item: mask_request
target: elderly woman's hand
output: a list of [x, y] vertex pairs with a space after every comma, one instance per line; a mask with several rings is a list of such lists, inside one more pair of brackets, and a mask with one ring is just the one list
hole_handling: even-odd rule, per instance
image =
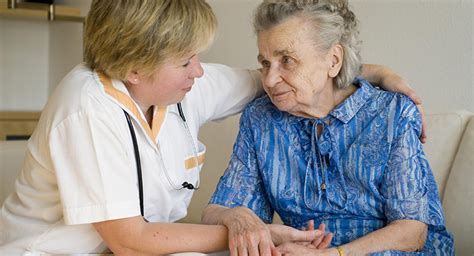
[[275, 255], [271, 253], [275, 247], [272, 240], [269, 228], [262, 220], [249, 209], [244, 207], [237, 207], [235, 208], [225, 210], [223, 218], [223, 223], [228, 229], [229, 249], [231, 256], [244, 255], [256, 256], [261, 255], [266, 256]]
[[325, 234], [324, 230], [317, 229], [305, 230], [299, 230], [285, 225], [277, 224], [268, 224], [273, 243], [278, 246], [279, 245], [288, 242], [293, 242], [301, 245], [308, 246], [312, 246], [315, 248], [325, 248], [329, 245], [332, 238], [332, 234]]
[[314, 226], [305, 231], [300, 230], [287, 226], [279, 224], [272, 224], [266, 225], [254, 212], [247, 208], [243, 207], [235, 207], [237, 208], [228, 209], [223, 212], [223, 223], [228, 229], [229, 248], [231, 255], [279, 255], [278, 251], [275, 249], [275, 245], [279, 245], [288, 242], [293, 242], [320, 248], [327, 247], [333, 236], [326, 237], [324, 230], [318, 229], [314, 230]]
[[421, 142], [425, 143], [427, 139], [426, 128], [426, 122], [424, 110], [422, 104], [421, 98], [417, 95], [414, 89], [409, 85], [408, 81], [394, 72], [390, 69], [384, 66], [371, 64], [364, 64], [363, 66], [361, 75], [370, 82], [378, 85], [385, 90], [389, 91], [398, 92], [407, 96], [416, 104], [421, 114], [422, 122], [422, 133], [420, 137]]
[[[333, 233], [326, 233], [325, 230], [325, 224], [321, 223], [319, 226], [318, 230], [323, 234], [315, 238], [311, 243], [314, 247], [315, 248], [319, 249], [323, 249], [328, 248], [330, 244], [333, 237]], [[312, 231], [310, 230], [314, 230], [314, 220], [310, 220], [306, 229], [307, 230]]]

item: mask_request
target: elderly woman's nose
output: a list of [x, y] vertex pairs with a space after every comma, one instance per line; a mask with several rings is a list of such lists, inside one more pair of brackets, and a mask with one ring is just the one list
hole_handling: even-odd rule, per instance
[[270, 67], [266, 73], [263, 78], [263, 83], [268, 87], [272, 87], [282, 80], [281, 75], [277, 67]]

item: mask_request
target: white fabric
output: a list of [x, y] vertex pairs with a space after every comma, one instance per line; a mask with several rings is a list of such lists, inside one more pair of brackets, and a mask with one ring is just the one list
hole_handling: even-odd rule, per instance
[[[106, 248], [102, 240], [90, 223], [136, 216], [140, 215], [135, 160], [132, 142], [122, 107], [126, 106], [121, 100], [107, 93], [97, 73], [91, 71], [81, 64], [68, 74], [55, 91], [43, 112], [37, 127], [27, 146], [26, 159], [16, 184], [15, 192], [7, 198], [0, 214], [0, 255], [38, 255], [42, 253], [58, 254], [102, 253]], [[204, 68], [205, 75], [196, 81], [194, 86], [182, 102], [192, 139], [188, 136], [174, 104], [168, 107], [159, 126], [160, 130], [156, 138], [152, 138], [140, 124], [143, 115], [135, 116], [127, 110], [132, 117], [139, 146], [144, 185], [145, 218], [154, 222], [172, 222], [184, 217], [193, 192], [187, 189], [175, 190], [166, 177], [165, 168], [172, 183], [180, 185], [184, 180], [196, 185], [200, 168], [185, 169], [184, 161], [193, 156], [192, 143], [198, 147], [198, 155], [205, 154], [205, 147], [197, 139], [199, 127], [207, 121], [222, 118], [240, 111], [259, 92], [258, 73], [231, 69], [222, 65], [206, 64]], [[113, 88], [129, 95], [122, 82], [113, 80]]]
[[0, 167], [1, 165], [0, 174], [0, 203], [1, 205], [10, 192], [13, 191], [15, 179], [17, 177], [25, 156], [26, 141], [0, 141]]
[[462, 141], [452, 167], [445, 189], [445, 194], [443, 202], [446, 218], [446, 223], [448, 228], [454, 235], [456, 255], [471, 255], [474, 251], [473, 234], [474, 236], [474, 146], [474, 117], [471, 117], [463, 136]]

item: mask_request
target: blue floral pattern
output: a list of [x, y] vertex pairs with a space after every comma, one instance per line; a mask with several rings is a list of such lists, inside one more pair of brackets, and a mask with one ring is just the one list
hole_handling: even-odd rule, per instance
[[[328, 231], [335, 233], [332, 245], [344, 244], [385, 226], [392, 221], [404, 219], [417, 220], [428, 224], [428, 237], [423, 251], [415, 253], [391, 251], [381, 252], [376, 255], [454, 255], [452, 235], [446, 230], [443, 213], [435, 181], [419, 140], [421, 129], [420, 115], [416, 107], [406, 96], [376, 89], [363, 79], [356, 79], [355, 83], [359, 88], [325, 118], [319, 119], [300, 118], [278, 110], [266, 95], [248, 104], [241, 117], [240, 130], [229, 165], [219, 183], [210, 203], [230, 207], [245, 206], [251, 209], [267, 223], [271, 222], [275, 210], [285, 224], [298, 228], [305, 226], [308, 220], [315, 219], [317, 223], [325, 223]], [[317, 134], [318, 125], [322, 130], [321, 135]]]

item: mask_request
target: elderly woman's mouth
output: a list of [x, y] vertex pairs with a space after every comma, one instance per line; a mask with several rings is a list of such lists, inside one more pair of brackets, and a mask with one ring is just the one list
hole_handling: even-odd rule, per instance
[[290, 89], [289, 91], [277, 92], [271, 94], [273, 100], [276, 101], [281, 101], [286, 99], [291, 91]]

